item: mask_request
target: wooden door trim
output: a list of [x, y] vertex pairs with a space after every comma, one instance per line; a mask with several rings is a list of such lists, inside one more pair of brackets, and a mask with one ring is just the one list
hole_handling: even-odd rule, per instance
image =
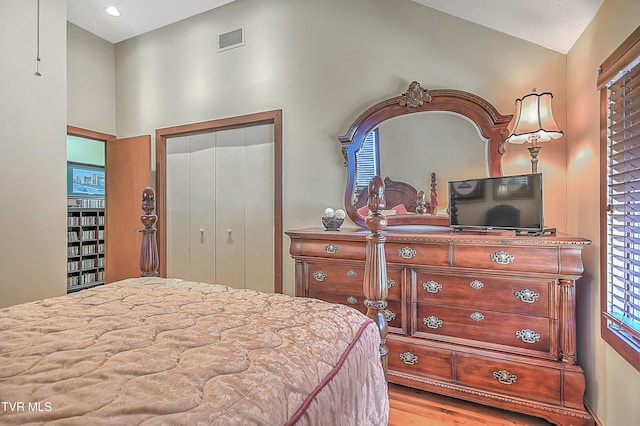
[[189, 135], [264, 124], [274, 124], [274, 292], [282, 293], [283, 222], [282, 213], [282, 109], [274, 110], [226, 118], [164, 128], [156, 130], [155, 138], [156, 144], [156, 206], [159, 218], [157, 224], [157, 235], [160, 265], [159, 272], [160, 276], [166, 277], [166, 173], [166, 148], [167, 138], [180, 136]]
[[73, 126], [67, 125], [67, 135], [77, 136], [85, 138], [90, 139], [107, 142], [116, 139], [116, 136], [114, 135], [103, 133], [81, 128]]

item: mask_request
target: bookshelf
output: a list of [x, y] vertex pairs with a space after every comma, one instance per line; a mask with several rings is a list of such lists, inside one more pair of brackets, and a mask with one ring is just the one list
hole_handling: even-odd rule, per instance
[[67, 293], [104, 284], [105, 254], [105, 222], [104, 201], [93, 199], [78, 199], [79, 203], [68, 206], [67, 223]]

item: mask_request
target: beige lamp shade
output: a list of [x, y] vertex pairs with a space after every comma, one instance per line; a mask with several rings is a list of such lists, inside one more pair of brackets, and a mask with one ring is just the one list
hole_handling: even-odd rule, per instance
[[563, 132], [556, 123], [552, 111], [551, 102], [553, 95], [549, 92], [539, 94], [534, 92], [516, 100], [516, 115], [515, 124], [512, 134], [507, 138], [507, 142], [519, 144], [529, 142], [535, 145], [539, 142], [547, 141], [559, 138], [563, 136]]

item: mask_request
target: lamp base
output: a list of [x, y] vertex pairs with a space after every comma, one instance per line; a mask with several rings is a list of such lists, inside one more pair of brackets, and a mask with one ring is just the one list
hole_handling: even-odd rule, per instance
[[542, 147], [538, 145], [533, 145], [529, 147], [528, 146], [529, 153], [530, 151], [532, 169], [532, 173], [537, 173], [538, 154]]

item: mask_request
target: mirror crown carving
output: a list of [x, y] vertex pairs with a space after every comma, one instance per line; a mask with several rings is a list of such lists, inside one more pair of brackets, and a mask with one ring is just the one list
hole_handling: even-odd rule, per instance
[[[502, 176], [502, 167], [501, 163], [505, 142], [509, 134], [508, 126], [513, 116], [500, 114], [490, 102], [472, 93], [455, 89], [424, 89], [419, 82], [413, 80], [401, 95], [382, 100], [370, 107], [360, 114], [351, 125], [346, 133], [338, 138], [342, 145], [341, 151], [348, 174], [344, 199], [346, 214], [358, 225], [365, 226], [365, 217], [359, 213], [353, 202], [356, 190], [355, 185], [357, 173], [356, 155], [368, 134], [386, 120], [405, 115], [430, 111], [455, 113], [466, 118], [474, 124], [482, 137], [486, 139], [486, 167], [491, 177]], [[433, 225], [448, 226], [448, 217], [444, 215], [412, 213], [387, 216], [388, 225]], [[392, 181], [396, 188], [407, 187], [413, 192], [414, 187], [404, 182]], [[418, 206], [417, 189], [415, 199], [411, 200], [413, 207]], [[388, 205], [393, 206], [396, 202], [387, 200]], [[434, 149], [442, 149], [442, 146], [434, 146]], [[386, 195], [392, 197], [391, 192]]]
[[409, 86], [408, 90], [403, 93], [404, 100], [399, 101], [401, 106], [406, 106], [412, 108], [416, 108], [422, 105], [426, 102], [431, 102], [432, 98], [428, 91], [422, 88], [420, 84], [416, 81], [413, 81]]

